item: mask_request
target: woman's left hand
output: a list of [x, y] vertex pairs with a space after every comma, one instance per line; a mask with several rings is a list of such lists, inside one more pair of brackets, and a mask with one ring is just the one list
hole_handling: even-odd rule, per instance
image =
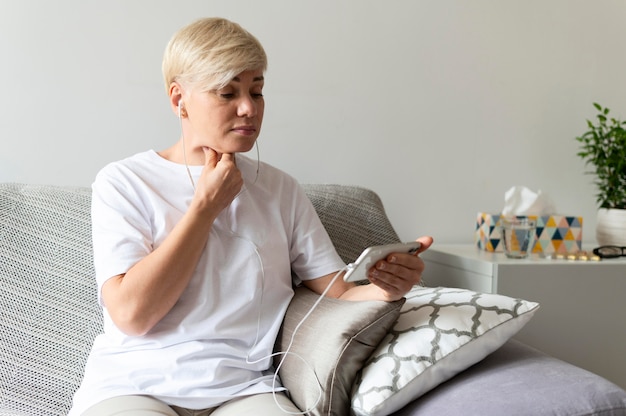
[[433, 242], [433, 238], [429, 236], [424, 236], [415, 240], [421, 243], [421, 247], [415, 254], [401, 253], [392, 253], [384, 259], [377, 262], [368, 272], [368, 278], [372, 284], [358, 285], [352, 282], [345, 282], [342, 278], [336, 279], [337, 273], [332, 273], [315, 279], [305, 280], [302, 284], [318, 294], [324, 293], [330, 283], [334, 281], [333, 285], [327, 293], [329, 297], [358, 301], [371, 300], [395, 301], [400, 299], [416, 285], [420, 283], [423, 271], [425, 266], [423, 261], [418, 255], [428, 249]]
[[392, 253], [385, 259], [379, 261], [369, 270], [368, 277], [371, 283], [381, 290], [385, 299], [390, 301], [400, 299], [415, 285], [419, 284], [421, 280], [425, 265], [419, 254], [429, 248], [433, 242], [432, 236], [424, 236], [415, 240], [421, 243], [421, 246], [417, 253], [413, 254], [403, 253]]

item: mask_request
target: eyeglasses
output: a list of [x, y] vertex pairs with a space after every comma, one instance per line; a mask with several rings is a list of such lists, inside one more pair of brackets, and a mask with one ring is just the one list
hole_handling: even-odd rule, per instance
[[601, 246], [593, 249], [593, 253], [598, 256], [602, 258], [616, 258], [626, 256], [626, 247], [615, 246], [611, 245], [607, 245], [605, 246]]

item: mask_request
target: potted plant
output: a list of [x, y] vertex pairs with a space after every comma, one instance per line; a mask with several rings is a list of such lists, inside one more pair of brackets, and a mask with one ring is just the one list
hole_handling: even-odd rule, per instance
[[596, 238], [600, 245], [617, 245], [626, 246], [626, 122], [609, 116], [610, 109], [601, 107], [598, 103], [592, 103], [598, 111], [596, 124], [587, 119], [588, 131], [575, 139], [581, 144], [578, 154], [588, 165], [593, 165], [594, 169], [586, 173], [595, 175], [595, 184], [597, 188], [596, 201], [599, 207], [596, 230]]

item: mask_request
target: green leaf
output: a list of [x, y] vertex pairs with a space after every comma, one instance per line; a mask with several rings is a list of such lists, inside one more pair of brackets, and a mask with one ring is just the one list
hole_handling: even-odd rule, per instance
[[626, 207], [626, 122], [613, 117], [608, 118], [609, 108], [603, 108], [599, 103], [592, 103], [598, 112], [596, 125], [587, 118], [588, 131], [574, 138], [581, 144], [576, 155], [584, 159], [585, 165], [594, 168], [584, 173], [596, 176], [594, 183], [597, 188], [597, 202], [600, 207], [613, 208]]

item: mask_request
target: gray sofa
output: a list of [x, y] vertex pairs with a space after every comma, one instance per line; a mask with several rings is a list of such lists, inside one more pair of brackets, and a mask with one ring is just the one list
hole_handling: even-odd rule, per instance
[[[88, 188], [8, 184], [0, 184], [0, 415], [65, 415], [69, 410], [73, 393], [81, 381], [84, 363], [94, 337], [102, 330], [101, 313], [97, 304], [91, 254], [90, 223], [90, 192]], [[427, 416], [456, 415], [626, 415], [626, 392], [601, 377], [546, 355], [511, 339], [503, 346], [478, 363], [409, 403], [394, 414]], [[363, 188], [334, 185], [305, 185], [305, 189], [344, 260], [353, 261], [365, 246], [399, 241], [388, 220], [378, 196]], [[332, 413], [339, 415], [351, 413], [347, 408]], [[297, 295], [292, 303], [301, 301]]]

